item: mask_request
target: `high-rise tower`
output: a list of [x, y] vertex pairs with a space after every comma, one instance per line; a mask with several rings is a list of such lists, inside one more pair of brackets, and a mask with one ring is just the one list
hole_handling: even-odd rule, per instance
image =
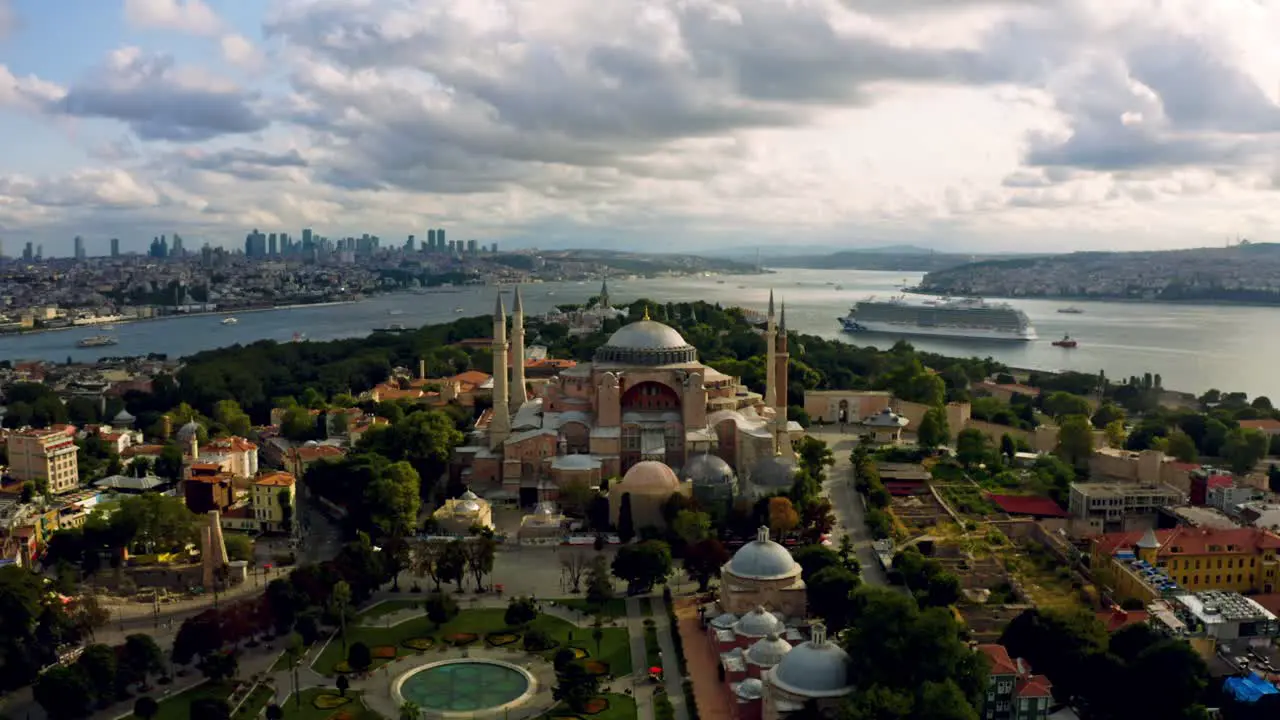
[[521, 291], [518, 285], [515, 290], [512, 320], [511, 345], [511, 381], [509, 391], [511, 411], [516, 413], [527, 399], [525, 375], [525, 348], [524, 315]]
[[510, 415], [508, 401], [508, 389], [507, 374], [508, 368], [505, 308], [500, 293], [496, 301], [493, 322], [492, 358], [493, 368], [493, 382], [492, 395], [493, 401], [492, 416], [489, 426], [489, 442], [491, 450], [500, 447], [510, 433]]

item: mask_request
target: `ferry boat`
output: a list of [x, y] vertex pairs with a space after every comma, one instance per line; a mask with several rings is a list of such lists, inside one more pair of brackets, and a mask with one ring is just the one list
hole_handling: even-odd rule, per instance
[[839, 319], [845, 331], [855, 333], [863, 332], [918, 336], [1025, 342], [1035, 340], [1039, 337], [1025, 313], [1005, 303], [989, 303], [977, 298], [937, 300], [932, 304], [909, 302], [901, 295], [879, 301], [873, 297], [855, 304], [846, 317]]
[[118, 344], [118, 339], [109, 335], [97, 335], [84, 338], [77, 342], [77, 347], [86, 348], [112, 346]]
[[1062, 339], [1053, 342], [1052, 345], [1064, 348], [1076, 348], [1079, 343], [1068, 335], [1064, 335]]
[[233, 325], [238, 323], [238, 320], [234, 317], [225, 317], [221, 322], [222, 325]]
[[1082, 314], [1085, 312], [1081, 309], [1072, 306], [1069, 307], [1061, 308], [1057, 310], [1058, 313], [1065, 314]]

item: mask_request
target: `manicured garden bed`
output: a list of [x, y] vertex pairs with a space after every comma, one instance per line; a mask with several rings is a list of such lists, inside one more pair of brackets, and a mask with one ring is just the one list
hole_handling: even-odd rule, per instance
[[456, 647], [462, 647], [473, 643], [479, 638], [478, 634], [466, 632], [449, 633], [443, 637], [444, 641]]
[[416, 637], [402, 641], [402, 645], [407, 648], [417, 651], [423, 651], [430, 650], [435, 644], [434, 639], [429, 637]]
[[347, 704], [352, 701], [350, 697], [344, 697], [337, 694], [327, 693], [318, 695], [312, 699], [312, 704], [317, 708], [322, 710], [327, 709], [332, 710]]
[[486, 640], [489, 645], [496, 647], [501, 647], [514, 644], [521, 639], [521, 635], [513, 633], [494, 633], [487, 636]]

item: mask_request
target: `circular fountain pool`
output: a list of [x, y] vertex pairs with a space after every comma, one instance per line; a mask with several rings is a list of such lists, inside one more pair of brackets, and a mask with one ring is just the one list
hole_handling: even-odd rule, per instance
[[450, 713], [471, 714], [487, 711], [504, 711], [524, 702], [535, 693], [536, 682], [531, 674], [518, 666], [495, 660], [469, 658], [438, 662], [410, 671], [396, 680], [393, 690], [399, 702], [411, 701], [429, 713]]

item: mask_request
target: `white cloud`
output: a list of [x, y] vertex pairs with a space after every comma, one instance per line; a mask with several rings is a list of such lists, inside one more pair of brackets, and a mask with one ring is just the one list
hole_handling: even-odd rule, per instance
[[222, 36], [220, 40], [220, 49], [224, 60], [234, 66], [245, 70], [254, 71], [262, 67], [264, 60], [262, 53], [254, 46], [250, 40], [239, 34], [231, 33]]
[[[1259, 238], [1280, 220], [1276, 178], [1280, 176], [1280, 55], [1271, 30], [1280, 26], [1280, 3], [1123, 0], [923, 0], [909, 5], [882, 0], [369, 0], [280, 0], [262, 21], [267, 41], [284, 49], [267, 65], [258, 46], [223, 23], [203, 2], [126, 2], [131, 23], [217, 38], [221, 67], [247, 70], [248, 85], [143, 48], [120, 49], [64, 88], [0, 69], [0, 105], [113, 123], [87, 150], [101, 166], [65, 180], [72, 188], [95, 176], [123, 189], [122, 170], [138, 189], [117, 196], [157, 201], [114, 210], [113, 218], [156, 219], [231, 242], [250, 224], [329, 227], [329, 232], [413, 232], [427, 217], [466, 226], [479, 239], [537, 238], [540, 243], [661, 238], [671, 248], [805, 237], [807, 241], [912, 241], [944, 247], [1028, 247], [1028, 242], [1116, 248], [1134, 243], [1187, 244], [1219, 235], [1220, 226]], [[62, 217], [13, 199], [33, 227], [54, 228]], [[42, 195], [75, 199], [78, 195], [49, 178]], [[134, 141], [101, 143], [124, 128]]]
[[140, 28], [170, 30], [204, 36], [215, 35], [221, 31], [222, 23], [216, 13], [202, 0], [124, 0], [124, 9], [126, 20], [132, 25]]

